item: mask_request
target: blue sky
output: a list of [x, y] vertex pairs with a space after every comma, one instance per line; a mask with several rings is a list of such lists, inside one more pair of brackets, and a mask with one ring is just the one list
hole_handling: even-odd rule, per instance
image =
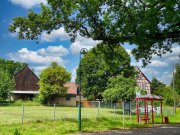
[[[78, 36], [74, 43], [71, 43], [67, 34], [64, 30], [64, 28], [62, 28], [55, 30], [48, 36], [44, 31], [40, 36], [40, 43], [37, 45], [35, 41], [19, 40], [17, 38], [17, 34], [15, 33], [13, 34], [8, 31], [8, 27], [12, 22], [13, 18], [19, 16], [26, 16], [29, 9], [31, 9], [37, 12], [40, 10], [40, 3], [48, 4], [46, 0], [0, 0], [0, 57], [7, 59], [10, 59], [16, 61], [25, 62], [29, 64], [30, 68], [34, 69], [37, 75], [53, 61], [57, 61], [61, 65], [65, 67], [68, 71], [72, 73], [72, 81], [74, 81], [76, 75], [75, 70], [77, 68], [79, 61], [79, 50], [84, 47], [89, 49], [95, 46], [98, 42], [91, 39], [86, 39], [78, 35]], [[172, 46], [173, 53], [169, 53], [165, 54], [162, 58], [156, 57], [158, 56], [153, 56], [152, 63], [145, 68], [140, 67], [142, 66], [141, 61], [137, 62], [134, 59], [131, 55], [132, 60], [131, 64], [134, 65], [139, 66], [144, 73], [150, 80], [155, 77], [167, 84], [171, 82], [173, 66], [176, 63], [180, 61], [178, 57], [180, 53], [180, 46], [176, 44]], [[128, 53], [130, 54], [131, 49], [136, 46], [130, 46], [127, 42], [124, 46]]]

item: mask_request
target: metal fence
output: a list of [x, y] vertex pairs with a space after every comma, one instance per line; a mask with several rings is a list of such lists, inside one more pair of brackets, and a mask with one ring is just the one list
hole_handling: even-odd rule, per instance
[[[14, 106], [7, 104], [0, 104], [0, 123], [22, 123], [33, 121], [46, 121], [46, 120], [50, 121], [54, 121], [64, 119], [77, 119], [78, 117], [78, 107], [70, 107], [60, 106], [55, 104], [47, 106], [43, 106], [39, 105], [35, 106], [26, 106], [28, 105], [22, 103], [22, 105], [20, 106]], [[124, 124], [128, 123], [131, 124], [135, 124], [136, 122], [136, 113], [135, 102], [131, 102], [130, 104], [124, 103], [111, 103], [92, 101], [94, 102], [89, 102], [88, 106], [86, 105], [82, 105], [82, 119], [86, 118], [86, 119], [107, 118], [118, 120], [119, 120]], [[173, 109], [169, 107], [163, 110], [164, 115], [168, 116], [174, 114]], [[155, 116], [160, 117], [160, 115], [158, 112], [158, 103], [155, 107]], [[140, 104], [139, 109], [140, 107], [140, 115], [143, 115], [143, 107], [142, 103], [138, 103]], [[151, 116], [150, 114], [149, 117]]]

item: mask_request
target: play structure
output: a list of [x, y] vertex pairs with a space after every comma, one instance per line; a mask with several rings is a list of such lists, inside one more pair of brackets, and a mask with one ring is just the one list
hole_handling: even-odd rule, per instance
[[[146, 125], [147, 124], [148, 124], [150, 119], [148, 111], [149, 112], [151, 113], [152, 124], [154, 124], [154, 112], [155, 110], [154, 105], [154, 101], [159, 101], [160, 103], [160, 114], [162, 119], [162, 123], [163, 123], [163, 119], [162, 106], [162, 102], [163, 98], [160, 96], [154, 96], [149, 94], [147, 95], [140, 95], [136, 96], [135, 101], [136, 99], [136, 109], [137, 123], [140, 123], [140, 121], [144, 121]], [[144, 115], [142, 116], [139, 115], [140, 113], [139, 101], [143, 101], [144, 106], [145, 107], [140, 109], [142, 109], [141, 112], [144, 112]], [[150, 101], [150, 106], [149, 104]]]

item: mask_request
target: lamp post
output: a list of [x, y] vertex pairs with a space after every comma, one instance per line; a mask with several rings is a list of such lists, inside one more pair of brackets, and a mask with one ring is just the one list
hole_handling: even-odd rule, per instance
[[81, 76], [82, 78], [81, 71], [81, 55], [85, 55], [88, 51], [86, 48], [82, 48], [80, 51], [80, 62], [79, 69], [80, 73], [79, 84], [79, 101], [78, 114], [78, 123], [79, 131], [81, 131], [81, 80], [82, 82], [81, 78], [82, 80]]

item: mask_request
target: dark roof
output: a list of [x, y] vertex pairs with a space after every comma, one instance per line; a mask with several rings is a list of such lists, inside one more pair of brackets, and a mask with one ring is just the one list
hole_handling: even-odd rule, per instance
[[39, 80], [39, 79], [33, 71], [27, 66], [26, 66], [19, 71], [20, 72], [15, 73], [15, 76], [19, 74], [24, 70], [27, 68], [30, 72], [32, 72], [35, 77]]

